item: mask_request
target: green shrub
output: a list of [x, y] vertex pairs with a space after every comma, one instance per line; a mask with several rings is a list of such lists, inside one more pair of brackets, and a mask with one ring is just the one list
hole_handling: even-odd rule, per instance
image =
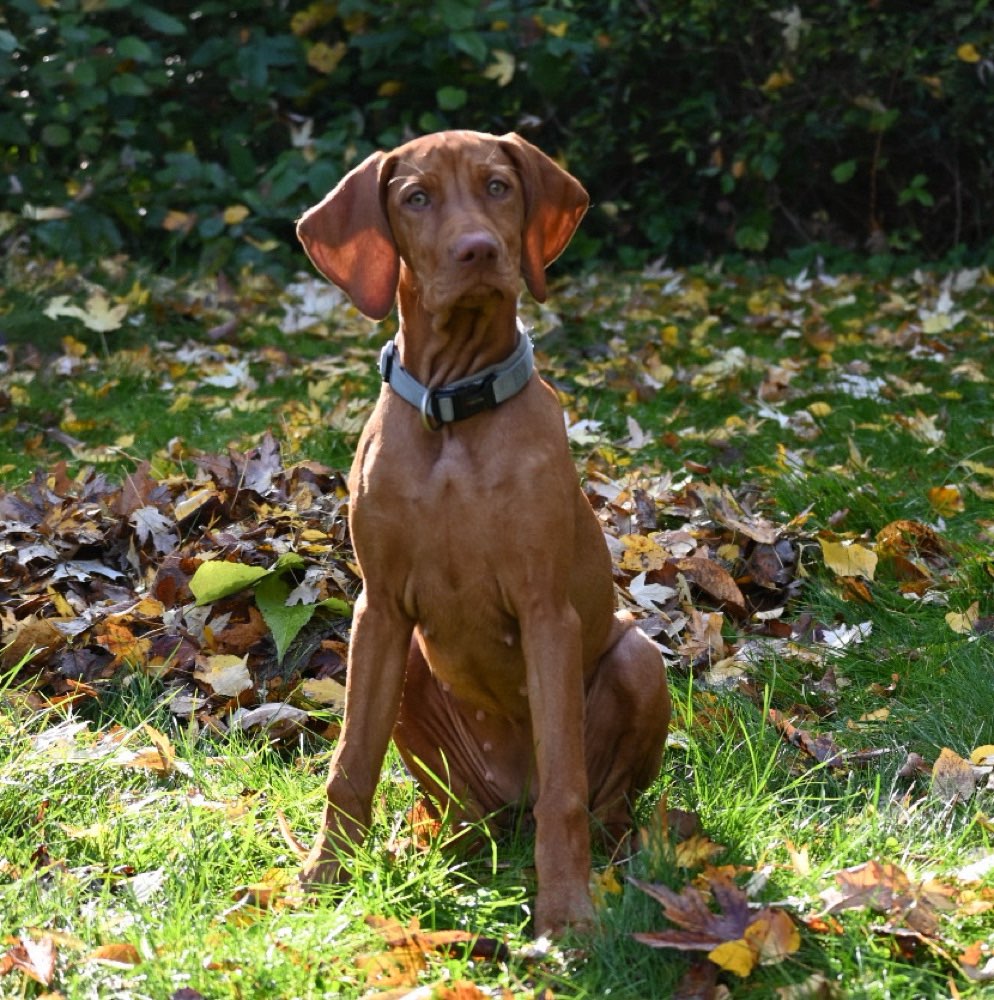
[[981, 250], [991, 241], [994, 181], [994, 11], [989, 0], [944, 0], [918, 5], [860, 0], [755, 0], [644, 0], [436, 0], [361, 0], [184, 4], [167, 0], [8, 0], [0, 17], [0, 189], [4, 190], [0, 230], [7, 242], [27, 240], [38, 250], [72, 259], [122, 250], [164, 265], [287, 267], [301, 262], [292, 240], [292, 220], [364, 154], [417, 133], [448, 127], [520, 131], [567, 163], [590, 189], [595, 205], [573, 252], [635, 262], [663, 253], [680, 262], [731, 251], [778, 253], [811, 242], [942, 255], [961, 244]]

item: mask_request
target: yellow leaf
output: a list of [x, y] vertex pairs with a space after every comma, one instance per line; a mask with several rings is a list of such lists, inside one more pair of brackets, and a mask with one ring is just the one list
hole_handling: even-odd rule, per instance
[[494, 61], [483, 70], [482, 74], [485, 78], [494, 80], [501, 87], [505, 87], [512, 81], [517, 63], [513, 54], [503, 50], [494, 50], [492, 54]]
[[665, 552], [648, 537], [641, 535], [624, 535], [620, 540], [624, 548], [619, 564], [622, 569], [636, 572], [656, 570], [662, 568], [666, 561], [667, 556]]
[[788, 69], [781, 71], [775, 71], [771, 73], [766, 80], [760, 87], [763, 92], [767, 94], [773, 93], [790, 85], [794, 82], [794, 78], [792, 74]]
[[816, 401], [807, 407], [808, 412], [813, 416], [817, 418], [823, 418], [829, 415], [834, 411], [831, 405], [826, 402]]
[[377, 92], [378, 96], [385, 97], [392, 97], [399, 93], [404, 89], [404, 85], [402, 81], [394, 80], [386, 80], [378, 88]]
[[970, 761], [974, 764], [979, 766], [994, 764], [994, 745], [987, 744], [976, 748], [970, 755]]
[[835, 542], [820, 538], [819, 542], [821, 546], [826, 566], [839, 577], [862, 577], [869, 581], [873, 580], [878, 558], [875, 552], [854, 542]]
[[959, 46], [956, 51], [957, 58], [968, 63], [978, 63], [981, 59], [981, 55], [973, 43], [964, 43]]
[[323, 42], [317, 42], [309, 48], [307, 55], [307, 61], [309, 66], [316, 71], [326, 75], [332, 73], [344, 57], [348, 49], [344, 42], [340, 41], [331, 46]]
[[224, 222], [228, 225], [235, 225], [245, 220], [249, 216], [250, 212], [247, 206], [240, 204], [236, 204], [227, 207], [223, 214]]
[[994, 479], [994, 467], [982, 463], [967, 459], [963, 459], [958, 464], [976, 475]]
[[785, 846], [790, 857], [792, 866], [795, 872], [802, 877], [810, 876], [811, 868], [808, 846], [797, 847], [790, 841], [786, 841]]
[[762, 913], [745, 929], [743, 937], [758, 954], [760, 963], [764, 965], [776, 964], [800, 948], [800, 935], [794, 922], [784, 910], [770, 909]]
[[935, 487], [928, 490], [928, 501], [936, 512], [944, 516], [955, 514], [964, 510], [964, 503], [962, 494], [958, 486], [954, 485]]
[[602, 909], [606, 906], [608, 897], [620, 895], [623, 890], [622, 886], [617, 876], [617, 870], [615, 866], [611, 865], [601, 873], [595, 872], [591, 875], [590, 885], [591, 895], [596, 909]]
[[100, 289], [90, 295], [84, 307], [69, 304], [68, 296], [58, 296], [50, 300], [44, 311], [46, 316], [53, 319], [66, 316], [78, 319], [89, 329], [99, 332], [109, 332], [117, 329], [121, 326], [128, 311], [127, 302], [112, 306], [109, 299]]
[[859, 717], [859, 722], [875, 722], [884, 721], [890, 716], [890, 708], [883, 707], [878, 709], [865, 713]]
[[330, 678], [315, 679], [307, 680], [302, 684], [302, 692], [305, 698], [315, 703], [327, 706], [339, 711], [344, 708], [345, 694], [345, 687], [341, 683]]
[[556, 24], [545, 25], [547, 32], [558, 38], [564, 38], [568, 29], [568, 22], [562, 21]]
[[714, 963], [724, 970], [729, 971], [743, 978], [747, 977], [754, 969], [758, 960], [758, 954], [746, 939], [738, 939], [733, 941], [724, 942], [709, 952], [707, 957]]
[[976, 623], [979, 619], [979, 602], [973, 602], [965, 612], [948, 612], [945, 616], [945, 620], [948, 626], [955, 632], [959, 634], [972, 634]]

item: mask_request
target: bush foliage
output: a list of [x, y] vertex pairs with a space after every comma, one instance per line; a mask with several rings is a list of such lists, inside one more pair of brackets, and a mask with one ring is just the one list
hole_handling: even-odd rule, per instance
[[142, 256], [161, 266], [282, 267], [300, 259], [292, 240], [291, 221], [366, 153], [421, 132], [450, 127], [520, 131], [568, 164], [590, 189], [595, 205], [574, 253], [633, 262], [664, 254], [677, 263], [731, 251], [778, 253], [809, 242], [941, 256], [958, 246], [984, 249], [994, 228], [994, 9], [988, 0], [941, 0], [923, 5], [885, 0], [758, 0], [748, 4], [719, 0], [435, 0], [341, 0], [178, 3], [171, 0], [7, 0], [0, 15], [1, 232], [8, 246], [26, 242], [48, 254], [75, 259], [117, 251]]

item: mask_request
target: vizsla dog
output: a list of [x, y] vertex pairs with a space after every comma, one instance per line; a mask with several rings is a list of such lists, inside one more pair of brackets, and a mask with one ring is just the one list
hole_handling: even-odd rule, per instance
[[533, 373], [531, 342], [516, 321], [520, 277], [537, 300], [546, 298], [545, 268], [564, 250], [589, 203], [581, 184], [520, 136], [451, 131], [424, 137], [363, 161], [298, 222], [298, 234], [312, 262], [370, 318], [382, 319], [398, 301], [400, 330], [381, 356], [382, 389], [361, 437], [349, 480], [351, 532], [364, 583], [352, 630], [344, 725], [332, 761], [320, 834], [300, 876], [306, 885], [343, 879], [350, 847], [367, 830], [375, 788], [391, 734], [413, 776], [458, 819], [496, 819], [510, 808], [532, 807], [535, 819], [536, 932], [553, 933], [590, 924], [590, 819], [615, 838], [631, 828], [630, 803], [658, 773], [671, 708], [660, 650], [627, 617], [614, 615], [612, 567], [602, 531], [578, 484], [559, 404], [553, 391]]

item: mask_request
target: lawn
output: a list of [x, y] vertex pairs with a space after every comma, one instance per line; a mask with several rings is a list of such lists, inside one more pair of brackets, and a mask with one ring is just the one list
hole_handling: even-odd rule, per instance
[[5, 263], [0, 306], [0, 626], [0, 997], [365, 997], [420, 998], [881, 997], [985, 996], [994, 978], [994, 322], [989, 308], [994, 276], [984, 268], [900, 269], [876, 259], [853, 271], [825, 271], [814, 257], [763, 267], [597, 273], [559, 281], [546, 305], [524, 304], [542, 370], [560, 392], [579, 471], [613, 549], [619, 599], [665, 649], [675, 710], [663, 769], [639, 808], [638, 850], [630, 857], [598, 857], [592, 879], [600, 922], [595, 934], [550, 943], [530, 937], [534, 885], [529, 828], [468, 851], [447, 827], [429, 830], [398, 759], [387, 762], [372, 831], [347, 885], [306, 901], [293, 885], [300, 849], [314, 837], [340, 706], [350, 606], [359, 588], [347, 541], [343, 473], [377, 387], [376, 356], [385, 335], [320, 283], [302, 275], [289, 289], [249, 273], [235, 281], [171, 279], [110, 259], [86, 272], [11, 256]]

